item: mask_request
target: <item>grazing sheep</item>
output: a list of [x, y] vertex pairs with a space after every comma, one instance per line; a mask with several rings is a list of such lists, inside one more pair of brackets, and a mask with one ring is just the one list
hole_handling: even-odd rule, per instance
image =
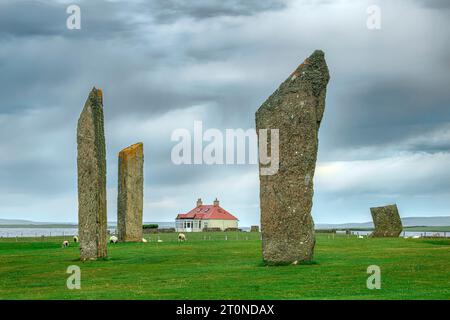
[[74, 236], [73, 238], [73, 242], [75, 243], [79, 242], [79, 240], [78, 236]]
[[186, 241], [186, 237], [185, 234], [181, 233], [178, 235], [178, 241]]
[[411, 238], [415, 239], [419, 239], [421, 237], [419, 235], [415, 235]]
[[363, 239], [365, 237], [361, 235], [358, 236], [359, 239]]
[[68, 247], [69, 245], [69, 241], [65, 240], [64, 242], [63, 240], [62, 247], [65, 248], [63, 247]]
[[159, 239], [157, 241], [158, 243], [162, 243], [164, 241]]
[[111, 242], [109, 243], [114, 243], [114, 244], [118, 242], [118, 238], [115, 236], [111, 236], [109, 241]]
[[145, 243], [147, 243], [147, 240], [144, 238], [142, 238], [142, 242]]

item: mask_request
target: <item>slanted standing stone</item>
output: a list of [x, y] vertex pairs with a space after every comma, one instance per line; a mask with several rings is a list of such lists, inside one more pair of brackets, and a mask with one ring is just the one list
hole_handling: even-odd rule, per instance
[[373, 237], [399, 237], [403, 229], [402, 223], [400, 217], [397, 207], [395, 203], [394, 205], [389, 205], [387, 206], [370, 208], [371, 213], [373, 220], [375, 228], [374, 232], [372, 234]]
[[143, 167], [144, 159], [142, 143], [137, 143], [122, 150], [119, 155], [118, 195], [118, 229], [119, 241], [130, 242], [141, 242], [143, 230], [143, 183], [144, 179], [143, 174]]
[[313, 193], [313, 180], [316, 163], [318, 147], [318, 132], [325, 106], [326, 87], [329, 80], [329, 72], [322, 51], [316, 51], [299, 66], [262, 105], [256, 113], [256, 126], [258, 134], [260, 129], [279, 129], [279, 171], [273, 175], [260, 175], [260, 199], [263, 258], [266, 263], [292, 263], [312, 260], [315, 243], [314, 226], [311, 214]]
[[82, 260], [93, 260], [107, 256], [107, 218], [106, 195], [106, 152], [104, 130], [104, 124], [102, 91], [94, 87], [90, 93], [78, 121], [77, 134], [77, 142], [78, 154], [77, 158], [78, 174], [78, 215], [80, 247], [80, 256]]

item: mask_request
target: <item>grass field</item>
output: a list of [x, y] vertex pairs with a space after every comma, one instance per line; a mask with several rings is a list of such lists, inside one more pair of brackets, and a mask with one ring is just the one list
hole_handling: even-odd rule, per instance
[[[450, 299], [450, 239], [380, 239], [348, 237], [344, 235], [333, 237], [318, 233], [314, 264], [268, 267], [263, 265], [261, 259], [261, 241], [258, 233], [228, 233], [226, 242], [224, 233], [187, 234], [188, 240], [185, 244], [176, 242], [176, 234], [161, 234], [162, 243], [155, 242], [157, 236], [151, 235], [149, 243], [121, 243], [109, 246], [109, 257], [106, 261], [79, 262], [79, 247], [73, 244], [68, 248], [61, 248], [62, 238], [0, 239], [0, 299]], [[66, 286], [67, 277], [66, 270], [69, 265], [78, 265], [81, 269], [81, 290], [69, 290]], [[369, 265], [378, 265], [381, 269], [381, 290], [370, 290], [365, 286], [368, 275], [366, 271]]]

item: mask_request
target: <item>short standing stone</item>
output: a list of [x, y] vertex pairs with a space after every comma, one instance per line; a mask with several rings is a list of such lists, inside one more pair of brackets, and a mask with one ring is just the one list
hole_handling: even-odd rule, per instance
[[252, 225], [250, 231], [251, 232], [259, 232], [259, 226], [257, 225]]
[[78, 215], [80, 247], [80, 256], [82, 260], [93, 260], [107, 256], [107, 218], [106, 195], [106, 152], [104, 130], [103, 104], [102, 91], [95, 88], [93, 88], [89, 95], [78, 121], [77, 134], [77, 145], [78, 153], [77, 157], [78, 175]]
[[403, 228], [397, 206], [395, 205], [389, 205], [387, 206], [370, 208], [371, 213], [373, 220], [375, 228], [374, 232], [372, 234], [373, 237], [398, 237], [401, 233]]
[[[314, 225], [311, 214], [313, 193], [313, 180], [316, 163], [318, 147], [318, 132], [325, 107], [326, 86], [329, 80], [329, 73], [322, 50], [317, 50], [298, 67], [262, 105], [256, 113], [256, 128], [260, 139], [260, 129], [279, 129], [279, 169], [277, 173], [272, 175], [260, 175], [260, 199], [263, 258], [266, 263], [287, 263], [309, 261], [313, 260], [313, 252], [315, 244]], [[265, 167], [260, 163], [260, 168]]]
[[143, 167], [144, 159], [142, 143], [138, 143], [122, 150], [119, 154], [118, 195], [118, 231], [119, 241], [130, 242], [142, 242], [143, 224]]

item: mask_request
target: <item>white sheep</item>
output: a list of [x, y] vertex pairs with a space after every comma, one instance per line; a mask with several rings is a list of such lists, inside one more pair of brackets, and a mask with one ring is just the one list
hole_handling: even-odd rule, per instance
[[64, 240], [62, 244], [62, 247], [68, 247], [69, 245], [69, 241], [65, 240]]
[[73, 242], [75, 243], [79, 242], [79, 240], [78, 236], [74, 236], [73, 238]]
[[186, 237], [185, 234], [181, 233], [178, 235], [178, 241], [186, 241]]
[[158, 243], [162, 243], [164, 241], [160, 239], [157, 240]]
[[361, 235], [358, 236], [359, 239], [363, 239], [365, 237]]
[[419, 235], [415, 235], [411, 237], [414, 239], [418, 239], [421, 237]]
[[147, 240], [144, 238], [142, 238], [142, 242], [145, 243], [147, 243]]
[[114, 243], [114, 244], [118, 242], [118, 238], [115, 236], [111, 236], [109, 240], [111, 242], [109, 243]]

